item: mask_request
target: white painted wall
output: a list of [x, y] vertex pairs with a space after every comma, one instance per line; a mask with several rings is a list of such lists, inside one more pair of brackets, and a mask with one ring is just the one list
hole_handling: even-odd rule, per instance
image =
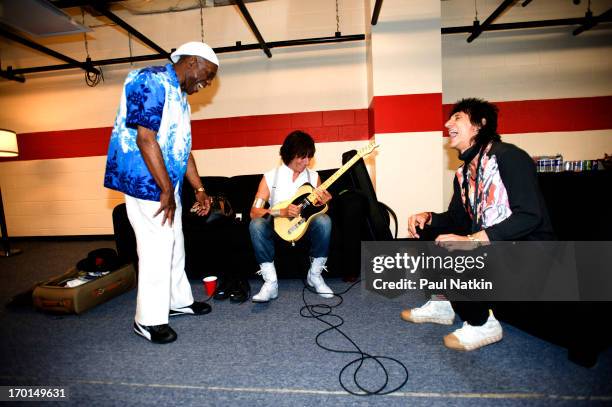
[[102, 234], [112, 234], [112, 208], [123, 201], [123, 194], [102, 188], [106, 156], [64, 159], [19, 161], [0, 163], [0, 183], [2, 187], [8, 232], [9, 236], [95, 235]]
[[[612, 95], [612, 29], [608, 23], [576, 36], [571, 35], [575, 27], [555, 27], [539, 29], [486, 32], [471, 43], [467, 43], [468, 34], [444, 35], [442, 39], [443, 103], [448, 104], [465, 97], [479, 97], [492, 101], [507, 101], [585, 97]], [[561, 153], [567, 160], [603, 158], [603, 152], [612, 153], [612, 130], [591, 132], [560, 132], [502, 136], [503, 140], [517, 144], [533, 156]], [[583, 16], [587, 2], [583, 1], [580, 6], [575, 6], [571, 1], [539, 0], [531, 3], [526, 7], [515, 6], [495, 22], [542, 20]], [[444, 27], [470, 25], [474, 15], [474, 0], [454, 0], [443, 2], [442, 17]], [[444, 195], [445, 205], [451, 200], [454, 171], [459, 164], [454, 151], [447, 151], [445, 156]], [[498, 5], [498, 1], [481, 1], [477, 2], [480, 22], [484, 21]], [[591, 0], [593, 14], [598, 15], [612, 7], [612, 0]]]
[[[274, 56], [269, 60], [261, 50], [219, 54], [221, 69], [212, 87], [190, 97], [193, 119], [344, 109], [366, 108], [368, 103], [366, 92], [365, 45], [362, 41], [336, 44], [271, 49]], [[84, 85], [84, 72], [73, 70], [28, 75], [25, 85], [0, 79], [0, 124], [19, 133], [27, 132], [74, 129], [111, 126], [114, 120], [125, 76], [132, 69], [148, 65], [159, 65], [169, 62], [161, 60], [133, 65], [103, 66], [105, 81], [93, 89]], [[335, 3], [329, 1], [271, 0], [247, 5], [265, 40], [272, 41], [328, 36], [333, 36], [336, 29]], [[115, 12], [166, 50], [176, 48], [182, 43], [200, 38], [199, 10], [159, 15], [134, 16], [120, 9]], [[205, 8], [205, 39], [213, 47], [234, 45], [240, 39], [244, 44], [257, 43], [235, 7]], [[129, 56], [128, 37], [114, 26], [101, 26], [88, 36], [92, 60]], [[20, 68], [63, 63], [0, 37], [0, 55], [3, 67]], [[363, 3], [359, 1], [339, 1], [342, 34], [358, 34], [364, 32], [363, 12]], [[82, 36], [75, 35], [58, 39], [37, 40], [42, 44], [76, 59], [84, 60], [85, 56]], [[151, 50], [133, 41], [133, 55], [153, 54]], [[86, 16], [86, 22], [93, 25], [109, 21]], [[66, 9], [77, 14], [77, 20], [82, 19], [76, 9]]]
[[[442, 93], [440, 1], [432, 0], [392, 0], [384, 2], [377, 26], [372, 27], [370, 46], [371, 50], [372, 91], [374, 97], [392, 95]], [[376, 186], [378, 198], [396, 212], [398, 219], [398, 237], [407, 237], [407, 219], [411, 214], [425, 210], [439, 211], [443, 208], [442, 179], [442, 131], [418, 133], [375, 134], [375, 139], [380, 146], [376, 159]], [[405, 115], [410, 116], [412, 112], [406, 111]]]

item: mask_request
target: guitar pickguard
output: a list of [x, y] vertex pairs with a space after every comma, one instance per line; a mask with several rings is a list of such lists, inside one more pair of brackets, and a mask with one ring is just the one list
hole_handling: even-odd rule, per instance
[[303, 219], [307, 220], [311, 217], [320, 213], [325, 210], [327, 205], [315, 205], [311, 202], [307, 200], [307, 196], [310, 195], [306, 193], [299, 196], [291, 202], [294, 205], [303, 205], [300, 214]]

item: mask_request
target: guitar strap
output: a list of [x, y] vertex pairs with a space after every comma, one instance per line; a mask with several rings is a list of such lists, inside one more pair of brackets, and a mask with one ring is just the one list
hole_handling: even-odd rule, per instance
[[270, 206], [273, 206], [274, 200], [274, 196], [276, 188], [278, 176], [278, 172], [280, 167], [277, 167], [274, 174], [273, 184], [271, 188], [270, 195]]

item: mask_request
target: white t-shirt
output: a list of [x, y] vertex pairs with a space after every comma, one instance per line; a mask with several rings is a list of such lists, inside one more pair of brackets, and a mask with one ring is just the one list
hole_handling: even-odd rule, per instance
[[273, 206], [280, 202], [288, 200], [294, 196], [298, 188], [304, 184], [309, 182], [315, 188], [318, 180], [318, 174], [316, 171], [306, 168], [293, 182], [293, 170], [292, 170], [284, 164], [279, 167], [273, 169], [265, 173], [264, 175], [270, 194], [270, 206]]

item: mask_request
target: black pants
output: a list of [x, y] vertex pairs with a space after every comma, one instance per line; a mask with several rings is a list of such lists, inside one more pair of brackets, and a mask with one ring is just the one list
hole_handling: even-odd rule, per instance
[[473, 326], [481, 326], [487, 321], [489, 314], [489, 309], [494, 309], [496, 305], [494, 302], [459, 301], [451, 301], [451, 305], [456, 313], [462, 320], [467, 322]]
[[[495, 310], [496, 306], [496, 302], [463, 301], [451, 301], [451, 304], [455, 312], [460, 318], [462, 320], [473, 326], [481, 326], [487, 321], [489, 314], [489, 309]], [[469, 232], [457, 230], [451, 230], [427, 227], [420, 234], [420, 241], [433, 241], [438, 235], [452, 233], [462, 235], [467, 235]]]

